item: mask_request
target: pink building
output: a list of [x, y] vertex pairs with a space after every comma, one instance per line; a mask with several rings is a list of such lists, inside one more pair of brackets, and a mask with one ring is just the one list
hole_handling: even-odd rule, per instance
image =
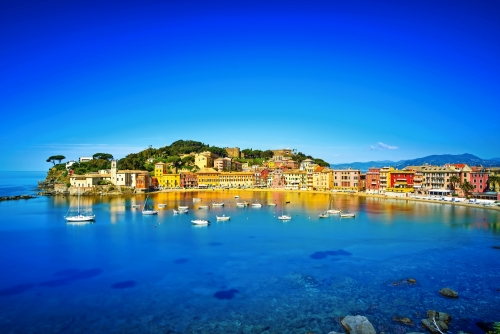
[[285, 179], [284, 179], [282, 170], [280, 168], [276, 169], [275, 169], [273, 173], [269, 174], [268, 181], [268, 187], [270, 188], [279, 189], [283, 189], [285, 186]]
[[486, 192], [487, 188], [488, 177], [488, 173], [484, 168], [480, 167], [472, 167], [472, 171], [468, 174], [470, 175], [469, 182], [472, 184], [474, 193], [481, 193]]
[[180, 187], [185, 188], [196, 188], [198, 187], [197, 176], [195, 173], [187, 172], [183, 172], [181, 173], [180, 174]]

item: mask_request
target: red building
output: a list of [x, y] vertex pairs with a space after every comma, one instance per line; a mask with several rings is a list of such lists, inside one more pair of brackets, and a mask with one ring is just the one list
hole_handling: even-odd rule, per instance
[[472, 184], [474, 193], [481, 193], [486, 192], [487, 188], [488, 177], [488, 173], [484, 168], [480, 167], [472, 167], [472, 171], [469, 173], [470, 179], [469, 177], [469, 182]]
[[185, 188], [197, 188], [198, 186], [198, 181], [197, 176], [195, 173], [185, 172], [181, 172], [180, 175], [180, 187]]
[[366, 174], [366, 190], [369, 191], [378, 191], [380, 186], [380, 168], [370, 168], [368, 172]]
[[393, 189], [402, 188], [413, 188], [414, 182], [414, 178], [415, 172], [413, 171], [399, 170], [395, 170], [390, 172], [389, 188], [395, 188]]

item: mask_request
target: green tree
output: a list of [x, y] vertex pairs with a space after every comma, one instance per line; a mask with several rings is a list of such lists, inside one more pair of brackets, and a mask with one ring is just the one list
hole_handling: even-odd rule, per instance
[[464, 191], [465, 197], [469, 198], [469, 195], [473, 188], [473, 185], [469, 182], [466, 179], [460, 186], [463, 191]]
[[498, 185], [500, 182], [500, 176], [494, 175], [492, 175], [488, 177], [489, 190], [491, 191], [495, 191], [497, 187], [497, 183]]
[[54, 155], [56, 156], [51, 156], [45, 161], [48, 162], [52, 162], [55, 166], [55, 161], [58, 161], [59, 165], [60, 164], [62, 160], [66, 159], [66, 157], [62, 155]]
[[228, 155], [227, 151], [223, 148], [218, 147], [214, 146], [207, 148], [208, 151], [218, 155], [220, 157], [227, 157]]
[[106, 153], [96, 153], [93, 155], [93, 159], [97, 159], [108, 160], [108, 161], [113, 160], [113, 155]]
[[449, 182], [450, 182], [452, 186], [452, 190], [455, 190], [458, 183], [459, 185], [460, 181], [460, 178], [456, 175], [452, 175], [449, 180]]

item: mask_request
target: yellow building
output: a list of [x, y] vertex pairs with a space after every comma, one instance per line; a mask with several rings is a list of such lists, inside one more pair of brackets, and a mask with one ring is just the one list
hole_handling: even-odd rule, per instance
[[196, 173], [198, 180], [198, 187], [201, 188], [219, 187], [220, 185], [220, 177], [219, 177], [221, 173], [212, 168], [203, 168], [199, 170], [201, 171], [196, 172]]
[[390, 183], [390, 173], [395, 169], [392, 167], [384, 167], [380, 169], [380, 177], [379, 190], [384, 191], [389, 187]]
[[164, 163], [160, 162], [155, 164], [154, 175], [158, 182], [158, 185], [164, 188], [174, 188], [180, 186], [180, 174], [175, 173], [173, 174], [168, 174], [167, 171], [167, 165]]
[[214, 165], [214, 160], [219, 157], [218, 156], [218, 155], [208, 151], [206, 151], [195, 155], [195, 164], [199, 169], [206, 168], [212, 168]]
[[287, 170], [283, 171], [283, 177], [285, 181], [285, 185], [284, 187], [285, 189], [294, 190], [307, 189], [307, 173], [305, 170], [295, 169], [289, 169], [291, 170]]
[[219, 177], [220, 181], [220, 187], [227, 187], [231, 188], [236, 187], [253, 187], [255, 184], [255, 172], [222, 172]]
[[333, 170], [329, 169], [330, 168], [321, 167], [317, 166], [319, 167], [316, 167], [312, 175], [312, 185], [313, 189], [318, 190], [328, 190], [332, 189], [334, 185], [333, 182]]
[[270, 160], [272, 161], [268, 161], [268, 168], [271, 169], [275, 169], [275, 161]]

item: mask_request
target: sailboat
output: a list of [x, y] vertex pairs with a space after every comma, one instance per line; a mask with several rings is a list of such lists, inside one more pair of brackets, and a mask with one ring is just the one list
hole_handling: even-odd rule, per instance
[[154, 210], [153, 204], [150, 200], [149, 202], [149, 196], [147, 195], [142, 212], [143, 215], [157, 215], [158, 213], [158, 211]]
[[280, 220], [290, 220], [292, 219], [291, 215], [287, 214], [284, 214], [284, 205], [285, 205], [282, 200], [282, 215], [277, 217]]
[[78, 188], [78, 203], [77, 214], [75, 215], [69, 215], [71, 208], [69, 209], [67, 215], [66, 213], [65, 220], [68, 222], [87, 222], [94, 221], [95, 219], [95, 215], [84, 211], [81, 211], [80, 198], [80, 188]]
[[327, 211], [326, 212], [326, 213], [331, 214], [340, 214], [341, 212], [341, 210], [332, 209], [331, 206], [331, 202], [332, 202], [331, 198], [331, 194], [330, 196], [329, 207]]

